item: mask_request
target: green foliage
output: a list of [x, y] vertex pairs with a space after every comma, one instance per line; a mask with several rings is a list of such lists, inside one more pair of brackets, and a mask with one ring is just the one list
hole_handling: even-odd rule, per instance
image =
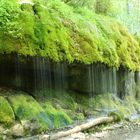
[[0, 123], [4, 124], [5, 125], [9, 125], [13, 123], [14, 123], [15, 118], [14, 113], [10, 105], [6, 99], [4, 97], [0, 96]]
[[[6, 7], [6, 2], [3, 1], [6, 11], [12, 6], [11, 10], [6, 18], [8, 20], [8, 24], [4, 19], [2, 25], [6, 24], [6, 29], [3, 27], [1, 28], [6, 30], [2, 34], [0, 41], [0, 53], [10, 53], [15, 52], [22, 55], [27, 55], [34, 56], [36, 55], [49, 58], [55, 61], [66, 61], [70, 63], [77, 61], [82, 63], [89, 64], [97, 62], [105, 63], [109, 66], [118, 67], [121, 65], [130, 69], [135, 70], [139, 70], [140, 54], [140, 50], [139, 46], [137, 42], [129, 33], [126, 28], [119, 23], [114, 19], [101, 15], [96, 14], [86, 8], [76, 8], [69, 6], [63, 2], [58, 0], [44, 2], [40, 1], [38, 2], [34, 1], [34, 5], [28, 3], [20, 5], [13, 1], [7, 3], [11, 6]], [[108, 12], [107, 8], [101, 11]], [[101, 8], [97, 8], [99, 12]], [[101, 7], [101, 4], [97, 4]], [[17, 35], [15, 39], [15, 34]]]
[[86, 8], [90, 9], [92, 12], [99, 14], [107, 15], [112, 16], [116, 16], [114, 15], [118, 14], [119, 7], [118, 6], [119, 3], [123, 4], [123, 2], [121, 1], [118, 2], [118, 0], [85, 0], [87, 1], [83, 0], [61, 0], [63, 1], [67, 4], [74, 7], [75, 8], [79, 7]]
[[63, 1], [69, 5], [70, 5], [76, 8], [77, 7], [87, 7], [93, 10], [95, 9], [95, 6], [96, 0], [85, 0], [87, 1], [83, 0], [61, 0]]
[[18, 34], [20, 29], [18, 28], [19, 26], [18, 27], [18, 22], [19, 10], [20, 12], [19, 6], [16, 1], [17, 0], [10, 0], [12, 1], [4, 0], [0, 0], [0, 35], [6, 35], [14, 37], [16, 37], [20, 34]]
[[130, 32], [134, 34], [137, 33], [139, 34], [139, 27], [140, 29], [139, 22], [139, 0], [85, 0], [61, 0], [63, 1], [67, 4], [76, 8], [79, 7], [85, 7], [91, 10], [96, 13], [106, 15], [113, 17], [114, 17], [121, 22], [126, 26], [127, 26]]
[[0, 0], [0, 52], [3, 53], [10, 53], [16, 51], [19, 46], [19, 41], [18, 41], [21, 35], [21, 30], [22, 30], [20, 25], [19, 22], [20, 9], [19, 5], [16, 0], [9, 0], [11, 1], [5, 0]]
[[112, 0], [113, 2], [113, 8], [111, 14], [114, 17], [121, 22], [126, 26], [128, 27], [129, 31], [133, 34], [138, 33], [138, 35], [140, 30], [139, 21], [139, 0], [122, 0], [124, 1], [120, 0]]

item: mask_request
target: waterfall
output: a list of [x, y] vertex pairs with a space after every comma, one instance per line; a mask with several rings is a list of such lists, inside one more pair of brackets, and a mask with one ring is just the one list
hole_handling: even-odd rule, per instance
[[34, 89], [33, 93], [34, 92], [36, 96], [40, 96], [45, 97], [43, 96], [49, 95], [51, 94], [52, 84], [52, 79], [53, 81], [52, 77], [53, 79], [52, 74], [51, 63], [47, 60], [44, 58], [36, 57], [34, 58], [33, 59], [33, 70], [32, 70], [34, 77]]
[[62, 63], [54, 63], [53, 66], [52, 70], [53, 69], [54, 82], [53, 80], [54, 85], [53, 89], [55, 90], [53, 91], [57, 91], [61, 93], [63, 92], [65, 79], [64, 64]]
[[116, 92], [117, 88], [116, 79], [116, 70], [115, 68], [111, 68], [104, 66], [106, 65], [100, 64], [92, 64], [91, 66], [92, 84], [91, 82], [92, 86], [92, 89], [93, 87], [92, 92], [95, 96], [96, 95], [104, 93], [109, 93], [116, 94], [117, 90]]
[[135, 72], [135, 76], [136, 90], [136, 95], [135, 93], [136, 98], [140, 100], [140, 72]]
[[126, 95], [130, 95], [135, 94], [135, 73], [132, 71], [127, 70], [123, 68], [121, 68], [117, 73], [117, 92], [119, 97], [123, 99]]
[[34, 93], [38, 96], [52, 96], [52, 94], [59, 93], [59, 92], [62, 93], [64, 89], [65, 79], [65, 67], [63, 63], [55, 63], [50, 61], [43, 58], [36, 57], [34, 58], [33, 59], [33, 65], [34, 81], [35, 82]]
[[15, 81], [14, 86], [15, 84], [18, 88], [22, 87], [22, 80], [21, 76], [22, 74], [22, 70], [19, 59], [19, 56], [16, 56], [14, 57], [15, 61], [14, 59], [15, 64], [14, 68], [15, 66], [15, 78], [14, 83]]
[[39, 57], [22, 57], [14, 55], [0, 55], [0, 86], [11, 87], [9, 88], [19, 89], [27, 92], [35, 96], [40, 97], [50, 96], [52, 97], [57, 94], [61, 95], [66, 92], [70, 92], [76, 94], [80, 94], [92, 98], [97, 95], [110, 93], [123, 99], [127, 95], [134, 95], [139, 98], [140, 88], [140, 72], [136, 72], [130, 71], [121, 67], [119, 69], [107, 67], [106, 65], [99, 63], [88, 65], [77, 63], [69, 64], [65, 62], [53, 62], [48, 59]]

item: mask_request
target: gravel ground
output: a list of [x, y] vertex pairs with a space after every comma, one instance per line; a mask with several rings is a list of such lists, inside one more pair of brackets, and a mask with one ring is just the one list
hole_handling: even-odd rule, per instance
[[140, 125], [139, 127], [137, 126], [129, 125], [131, 126], [125, 126], [125, 128], [122, 128], [108, 132], [108, 134], [99, 140], [140, 140]]
[[105, 130], [105, 128], [102, 132], [98, 132], [91, 134], [93, 133], [87, 134], [89, 133], [78, 133], [71, 135], [71, 136], [59, 139], [57, 140], [140, 140], [140, 124], [139, 126], [135, 124], [128, 124], [117, 128], [114, 124], [113, 128], [114, 127], [113, 129], [112, 126], [107, 128], [109, 130]]

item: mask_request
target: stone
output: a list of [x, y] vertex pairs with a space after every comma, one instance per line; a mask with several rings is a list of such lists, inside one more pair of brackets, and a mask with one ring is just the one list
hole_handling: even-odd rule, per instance
[[50, 136], [46, 134], [47, 135], [44, 135], [40, 136], [39, 140], [49, 140]]
[[17, 124], [13, 126], [11, 132], [14, 137], [23, 137], [24, 135], [24, 129], [22, 125], [21, 124]]
[[2, 138], [2, 140], [6, 140], [8, 138], [4, 135]]
[[29, 120], [21, 120], [21, 123], [23, 127], [25, 130], [29, 130], [30, 128], [31, 123], [30, 122]]
[[7, 136], [11, 135], [11, 133], [10, 129], [5, 129], [7, 130], [3, 131], [3, 135], [9, 135]]
[[0, 134], [4, 134], [2, 133], [6, 130], [1, 126], [0, 127]]
[[80, 132], [78, 133], [73, 134], [72, 133], [71, 138], [76, 139], [85, 139], [86, 137], [84, 133]]
[[34, 135], [38, 134], [40, 130], [40, 126], [38, 122], [36, 121], [35, 121], [31, 123], [30, 128], [31, 134]]

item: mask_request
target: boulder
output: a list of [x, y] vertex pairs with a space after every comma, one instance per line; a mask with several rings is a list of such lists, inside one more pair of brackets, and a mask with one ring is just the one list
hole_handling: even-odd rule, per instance
[[11, 125], [15, 120], [15, 118], [13, 110], [6, 98], [5, 98], [2, 96], [0, 96], [0, 123], [6, 125]]

